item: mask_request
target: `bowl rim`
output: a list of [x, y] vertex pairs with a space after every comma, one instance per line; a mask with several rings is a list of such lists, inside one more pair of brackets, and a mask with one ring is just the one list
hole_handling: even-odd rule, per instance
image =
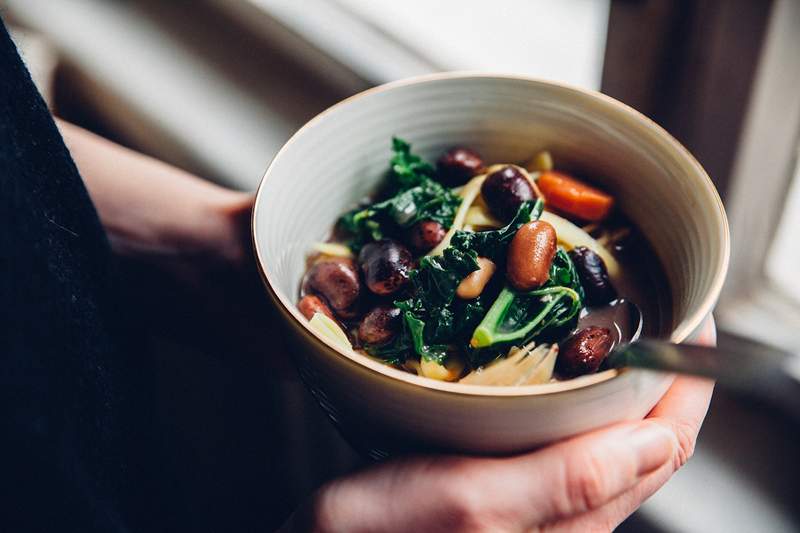
[[696, 311], [683, 319], [670, 335], [671, 342], [680, 343], [696, 330], [711, 313], [717, 301], [727, 274], [730, 256], [730, 233], [728, 219], [719, 193], [704, 168], [690, 152], [666, 130], [651, 119], [623, 102], [597, 91], [559, 82], [531, 76], [498, 72], [452, 71], [413, 76], [372, 87], [348, 97], [323, 110], [300, 127], [283, 145], [273, 157], [260, 181], [256, 191], [251, 218], [251, 240], [260, 277], [271, 299], [283, 317], [298, 332], [318, 348], [346, 363], [371, 371], [396, 383], [400, 382], [427, 390], [466, 396], [509, 397], [551, 395], [591, 388], [633, 372], [627, 369], [606, 371], [559, 382], [511, 387], [472, 385], [434, 380], [397, 369], [355, 351], [345, 351], [309, 328], [307, 320], [300, 313], [295, 304], [277, 290], [265, 265], [264, 254], [258, 244], [256, 223], [265, 183], [282, 154], [305, 132], [334, 111], [360, 98], [408, 86], [445, 80], [481, 78], [521, 81], [562, 89], [588, 97], [625, 114], [655, 131], [670, 147], [682, 155], [699, 176], [702, 184], [711, 194], [723, 231], [722, 252], [716, 265], [710, 289]]

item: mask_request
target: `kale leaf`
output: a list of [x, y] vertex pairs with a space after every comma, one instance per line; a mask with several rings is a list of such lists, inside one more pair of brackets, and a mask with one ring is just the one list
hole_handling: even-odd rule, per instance
[[404, 346], [413, 347], [413, 352], [426, 359], [442, 363], [446, 356], [447, 345], [468, 334], [477, 322], [475, 318], [477, 307], [464, 305], [454, 302], [456, 289], [465, 276], [478, 269], [477, 256], [474, 251], [464, 252], [449, 246], [441, 256], [428, 256], [421, 258], [419, 267], [411, 272], [410, 279], [412, 286], [411, 296], [404, 300], [396, 301], [395, 305], [403, 311], [404, 329], [399, 337], [411, 337], [400, 341]]
[[357, 251], [365, 244], [370, 241], [398, 235], [404, 230], [423, 220], [432, 220], [441, 224], [445, 229], [449, 229], [461, 201], [460, 197], [434, 179], [435, 172], [432, 166], [417, 155], [413, 154], [408, 143], [398, 138], [393, 138], [393, 146], [394, 154], [390, 162], [390, 179], [392, 194], [389, 198], [366, 207], [353, 210], [342, 216], [339, 223], [351, 236], [350, 247]]
[[392, 181], [396, 188], [400, 190], [405, 190], [422, 184], [426, 178], [433, 178], [435, 174], [433, 166], [426, 162], [419, 156], [411, 152], [411, 146], [408, 142], [393, 136], [392, 141], [393, 156], [390, 161]]
[[[521, 226], [540, 217], [544, 206], [541, 200], [523, 202], [510, 224], [496, 230], [479, 232], [456, 231], [442, 255], [422, 257], [418, 268], [410, 273], [411, 287], [409, 298], [393, 302], [402, 311], [403, 321], [402, 330], [389, 345], [365, 348], [373, 355], [393, 364], [400, 364], [414, 354], [423, 359], [444, 363], [450, 345], [471, 345], [467, 353], [474, 368], [504, 353], [512, 345], [522, 345], [539, 336], [547, 336], [575, 323], [585, 297], [574, 264], [563, 249], [558, 249], [550, 269], [548, 282], [537, 290], [521, 293], [494, 281], [477, 299], [466, 301], [455, 298], [456, 288], [465, 277], [478, 268], [477, 257], [488, 257], [502, 269], [509, 244]], [[394, 155], [391, 162], [392, 185], [396, 193], [388, 199], [344, 216], [341, 223], [354, 235], [355, 245], [390, 235], [421, 220], [435, 220], [449, 228], [461, 200], [432, 179], [434, 169], [410, 151], [410, 145], [399, 139], [393, 139]]]
[[394, 303], [403, 311], [404, 328], [391, 345], [367, 350], [374, 355], [395, 362], [402, 358], [403, 350], [408, 350], [407, 355], [414, 353], [421, 357], [441, 363], [446, 356], [447, 344], [466, 345], [481, 320], [488, 311], [488, 303], [500, 287], [493, 291], [487, 287], [478, 299], [466, 301], [455, 298], [456, 288], [466, 276], [479, 268], [477, 257], [487, 257], [500, 264], [504, 263], [507, 246], [520, 226], [538, 218], [542, 211], [542, 201], [522, 203], [513, 220], [506, 226], [497, 230], [480, 232], [456, 231], [450, 245], [441, 256], [426, 256], [421, 259], [419, 267], [410, 273], [412, 288], [410, 297]]
[[572, 324], [576, 321], [583, 304], [583, 292], [574, 265], [566, 252], [559, 247], [550, 269], [548, 281], [540, 288], [527, 292], [518, 292], [509, 287], [504, 287], [474, 332], [469, 344], [474, 350], [471, 359], [473, 364], [481, 364], [499, 354], [512, 345], [523, 345], [537, 337]]

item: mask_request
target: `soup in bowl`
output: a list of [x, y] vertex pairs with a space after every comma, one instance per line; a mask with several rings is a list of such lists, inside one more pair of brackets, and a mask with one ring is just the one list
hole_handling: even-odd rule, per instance
[[355, 446], [377, 457], [395, 451], [430, 449], [484, 453], [512, 453], [618, 421], [644, 417], [669, 387], [672, 376], [637, 370], [603, 370], [603, 358], [615, 343], [631, 340], [613, 321], [613, 308], [625, 297], [643, 308], [645, 335], [689, 341], [716, 302], [728, 262], [728, 227], [720, 200], [706, 173], [684, 148], [655, 124], [625, 105], [597, 93], [521, 77], [445, 74], [388, 84], [343, 101], [309, 122], [278, 153], [261, 182], [253, 217], [253, 236], [258, 262], [269, 292], [287, 324], [301, 375], [323, 408]]

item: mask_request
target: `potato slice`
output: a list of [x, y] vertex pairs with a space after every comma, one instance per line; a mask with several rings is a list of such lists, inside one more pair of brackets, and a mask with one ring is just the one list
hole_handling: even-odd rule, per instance
[[425, 377], [442, 381], [455, 381], [462, 374], [464, 366], [462, 362], [456, 357], [449, 357], [444, 366], [438, 362], [424, 359], [421, 360], [419, 374]]
[[525, 166], [529, 172], [543, 172], [553, 170], [553, 161], [550, 152], [546, 150], [542, 150], [532, 157]]
[[348, 246], [340, 243], [319, 242], [312, 245], [312, 250], [326, 256], [334, 257], [353, 258], [354, 255]]

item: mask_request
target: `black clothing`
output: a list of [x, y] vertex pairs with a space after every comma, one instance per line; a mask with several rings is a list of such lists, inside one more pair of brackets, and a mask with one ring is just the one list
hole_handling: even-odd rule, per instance
[[77, 170], [46, 107], [4, 27], [0, 31], [0, 407], [0, 531], [153, 531], [165, 525], [166, 512], [157, 512], [150, 502], [162, 502], [150, 475], [153, 454], [153, 365], [124, 324], [125, 311], [116, 307], [113, 286], [113, 259], [104, 232]]

